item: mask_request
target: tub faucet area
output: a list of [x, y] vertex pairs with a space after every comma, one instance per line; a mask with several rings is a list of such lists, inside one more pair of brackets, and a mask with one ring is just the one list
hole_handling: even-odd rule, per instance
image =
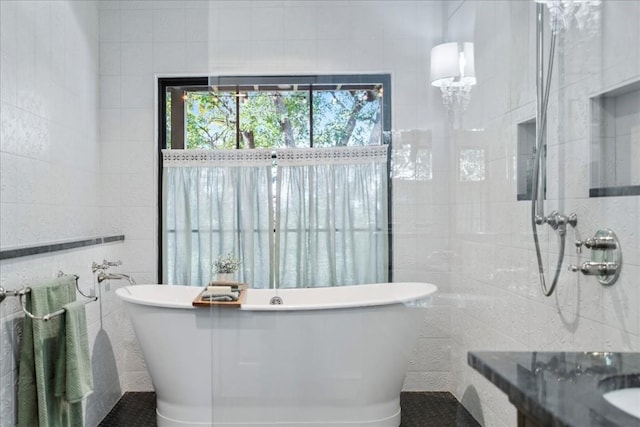
[[104, 270], [121, 265], [122, 265], [122, 261], [118, 260], [113, 262], [104, 259], [101, 265], [95, 262], [92, 263], [92, 272], [94, 273], [98, 272], [97, 279], [98, 283], [101, 283], [106, 280], [120, 280], [125, 279], [132, 285], [136, 284], [135, 280], [129, 275], [121, 273], [108, 273]]
[[105, 280], [120, 280], [125, 279], [132, 285], [136, 285], [136, 283], [134, 279], [130, 275], [119, 273], [107, 273], [103, 271], [102, 271], [98, 274], [97, 279], [99, 284]]

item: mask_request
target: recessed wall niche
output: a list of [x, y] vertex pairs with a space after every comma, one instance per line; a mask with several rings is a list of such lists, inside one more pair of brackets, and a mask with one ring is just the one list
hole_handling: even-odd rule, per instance
[[[536, 134], [536, 119], [531, 119], [517, 124], [517, 200], [532, 200], [532, 195], [533, 171], [535, 160]], [[545, 178], [542, 182], [546, 182]]]
[[602, 93], [591, 98], [591, 180], [590, 197], [640, 195], [640, 80], [633, 83]]

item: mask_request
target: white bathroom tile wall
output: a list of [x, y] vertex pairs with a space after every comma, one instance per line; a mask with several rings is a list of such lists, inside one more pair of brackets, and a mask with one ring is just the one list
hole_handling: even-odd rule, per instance
[[165, 70], [164, 73], [173, 74], [180, 73], [184, 73], [187, 71], [186, 58], [186, 46], [184, 42], [155, 42], [153, 45], [153, 70]]
[[405, 377], [405, 381], [403, 385], [403, 391], [412, 392], [434, 391], [437, 392], [444, 390], [448, 390], [451, 388], [450, 381], [450, 376], [449, 372], [417, 371], [408, 371]]
[[119, 159], [122, 162], [121, 171], [130, 173], [139, 172], [142, 166], [147, 173], [149, 167], [152, 165], [154, 160], [153, 156], [147, 155], [154, 144], [154, 129], [153, 124], [154, 114], [150, 109], [138, 107], [139, 108], [128, 108], [120, 110], [122, 115], [120, 120], [121, 142], [121, 149], [124, 154], [133, 150], [134, 154], [139, 154], [146, 153], [143, 157], [133, 159], [131, 155], [125, 159]]
[[199, 7], [197, 8], [187, 8], [185, 12], [185, 25], [186, 29], [185, 34], [185, 42], [208, 42], [209, 33], [208, 18], [209, 18], [208, 9], [205, 7]]
[[222, 5], [218, 6], [215, 12], [215, 22], [209, 21], [210, 34], [213, 33], [217, 35], [217, 40], [232, 41], [238, 41], [242, 40], [246, 41], [251, 40], [252, 31], [250, 27], [242, 31], [237, 31], [242, 24], [250, 18], [250, 10], [247, 4], [242, 4], [245, 2], [239, 2], [238, 4], [230, 5], [226, 7]]
[[135, 240], [141, 240], [152, 241], [155, 237], [157, 230], [155, 222], [148, 220], [156, 215], [155, 206], [144, 206], [142, 207], [131, 207], [122, 210], [121, 214], [122, 228], [125, 235], [129, 238]]
[[317, 54], [316, 67], [317, 71], [323, 73], [328, 73], [332, 70], [339, 70], [343, 73], [350, 70], [350, 53], [349, 46], [339, 39], [322, 39], [318, 38], [316, 42], [316, 56]]
[[[12, 3], [3, 7], [3, 44], [3, 67], [15, 74], [16, 78], [7, 77], [15, 95], [2, 98], [2, 134], [0, 149], [4, 155], [15, 154], [12, 163], [13, 173], [5, 175], [5, 186], [13, 188], [9, 193], [16, 195], [12, 202], [21, 204], [15, 209], [28, 211], [28, 215], [19, 215], [13, 220], [19, 223], [29, 216], [33, 219], [48, 218], [34, 223], [29, 238], [8, 232], [12, 236], [2, 241], [2, 246], [41, 242], [64, 237], [65, 219], [60, 217], [61, 223], [52, 223], [50, 217], [51, 206], [69, 208], [69, 216], [74, 205], [96, 205], [91, 186], [97, 184], [97, 116], [95, 106], [97, 98], [97, 32], [85, 34], [86, 46], [76, 41], [88, 27], [82, 23], [84, 19], [96, 28], [92, 20], [96, 17], [84, 3], [75, 5], [22, 3]], [[74, 71], [73, 80], [65, 78], [55, 80], [55, 64], [60, 57], [64, 58], [64, 73], [75, 67], [83, 69], [85, 74]], [[53, 22], [68, 27], [60, 42], [63, 48], [57, 51], [59, 55], [51, 55], [52, 45], [45, 40], [55, 39], [60, 32]], [[76, 224], [82, 229], [94, 229], [98, 219], [82, 218], [90, 223]], [[55, 191], [55, 182], [68, 184], [63, 191]], [[71, 110], [62, 114], [58, 111], [67, 107]], [[40, 75], [45, 76], [44, 81], [37, 84]], [[75, 114], [74, 122], [69, 113]], [[39, 226], [44, 222], [48, 227]], [[25, 228], [19, 224], [17, 229]]]
[[[60, 269], [69, 274], [76, 274], [80, 275], [79, 286], [86, 293], [93, 289], [100, 299], [96, 302], [86, 305], [89, 340], [94, 378], [94, 393], [87, 399], [86, 412], [86, 426], [98, 425], [91, 420], [101, 420], [121, 395], [123, 389], [118, 375], [120, 370], [115, 362], [120, 340], [119, 331], [108, 326], [123, 316], [120, 307], [115, 302], [115, 285], [108, 290], [104, 283], [99, 286], [90, 268], [92, 261], [100, 261], [104, 258], [113, 260], [119, 258], [123, 243], [115, 243], [107, 245], [78, 250], [71, 250], [49, 255], [28, 257], [11, 260], [3, 260], [0, 264], [0, 282], [6, 289], [16, 289], [26, 285], [35, 285], [52, 279]], [[0, 352], [2, 356], [0, 364], [0, 393], [2, 397], [2, 425], [11, 426], [16, 424], [17, 403], [16, 399], [17, 363], [19, 356], [19, 338], [21, 337], [22, 317], [17, 298], [9, 298], [0, 305]]]
[[255, 73], [263, 73], [266, 75], [283, 73], [284, 60], [283, 56], [284, 50], [284, 44], [282, 40], [268, 40], [252, 40], [250, 45], [251, 53], [250, 59], [251, 65], [251, 71]]
[[117, 109], [101, 109], [100, 114], [102, 119], [100, 123], [101, 130], [100, 134], [101, 144], [101, 149], [100, 158], [101, 162], [100, 167], [103, 174], [120, 174], [122, 170], [120, 159], [122, 158], [120, 137], [121, 133], [121, 123], [120, 116], [121, 110]]
[[127, 8], [127, 6], [137, 2], [121, 1], [122, 10], [120, 14], [121, 42], [153, 42], [153, 11], [147, 8], [150, 2], [140, 2], [144, 8], [140, 9]]
[[15, 105], [17, 101], [16, 96], [16, 81], [17, 77], [15, 64], [9, 60], [10, 56], [8, 52], [2, 51], [1, 52], [0, 60], [3, 65], [0, 70], [0, 100], [9, 104]]
[[354, 40], [350, 47], [351, 67], [363, 69], [378, 70], [384, 70], [384, 59], [379, 46], [370, 40], [363, 39], [361, 40]]
[[115, 75], [120, 74], [121, 54], [121, 47], [119, 43], [106, 42], [104, 43], [100, 43], [100, 67], [99, 69], [100, 75]]
[[[530, 94], [524, 89], [531, 85], [534, 79], [535, 75], [533, 67], [534, 58], [528, 53], [529, 31], [516, 31], [512, 33], [512, 44], [513, 48], [510, 52], [511, 59], [507, 69], [509, 82], [510, 86], [509, 91], [511, 108], [516, 108], [522, 105], [530, 99]], [[528, 10], [529, 6], [528, 2], [517, 2], [512, 5], [510, 18], [511, 24], [514, 28], [528, 28], [536, 24], [529, 19]]]
[[282, 66], [286, 69], [292, 72], [299, 72], [316, 68], [317, 52], [317, 44], [315, 40], [293, 39], [295, 40], [284, 40], [284, 57]]
[[[351, 10], [350, 21], [347, 27], [351, 30], [350, 38], [357, 40], [367, 40], [371, 42], [383, 39], [385, 34], [384, 27], [385, 14], [386, 10], [375, 10], [372, 14], [370, 10], [370, 4], [364, 3], [360, 5], [355, 3]], [[404, 23], [411, 28], [416, 28], [413, 21], [409, 20]], [[368, 17], [368, 19], [359, 19], [364, 16]], [[411, 19], [418, 19], [416, 16]]]
[[316, 40], [317, 36], [317, 31], [318, 21], [315, 17], [315, 10], [313, 6], [309, 6], [303, 2], [286, 2], [284, 9], [284, 32], [287, 36], [287, 40]]
[[126, 373], [124, 377], [124, 386], [127, 391], [138, 392], [145, 392], [153, 389], [152, 383], [146, 368], [141, 371], [131, 371]]
[[[231, 74], [240, 69], [246, 70], [244, 74], [248, 74], [251, 66], [251, 40], [232, 40], [226, 41], [222, 40], [210, 40], [209, 46], [208, 69], [215, 75], [219, 75]], [[215, 33], [212, 29], [210, 36]]]
[[[100, 210], [100, 224], [102, 232], [106, 235], [119, 235], [122, 231], [121, 211], [123, 211], [118, 207], [113, 207], [103, 206]], [[118, 192], [120, 187], [118, 185]], [[109, 179], [105, 177], [104, 179]]]
[[459, 11], [460, 7], [464, 4], [465, 0], [450, 0], [452, 1], [447, 1], [445, 5], [445, 11], [447, 18], [447, 19], [451, 19], [454, 14], [459, 13], [461, 13]]
[[105, 207], [120, 207], [122, 202], [120, 193], [121, 185], [121, 175], [118, 173], [105, 174], [102, 175], [101, 186], [101, 191], [100, 192], [102, 200], [101, 205], [101, 213], [103, 213]]
[[[180, 7], [168, 8], [155, 8], [153, 11], [153, 43], [164, 42], [184, 42], [186, 39], [186, 9], [181, 6]], [[160, 6], [159, 2], [156, 6]], [[162, 2], [166, 3], [170, 2]]]
[[[135, 42], [133, 43], [121, 43], [118, 45], [120, 53], [120, 57], [118, 62], [121, 72], [116, 74], [127, 75], [147, 74], [153, 71], [153, 60], [151, 46], [151, 42]], [[110, 60], [110, 58], [102, 56], [101, 52], [101, 57], [107, 64]]]
[[450, 338], [424, 338], [420, 337], [409, 362], [409, 371], [427, 372], [442, 372], [447, 373], [450, 369]]
[[[548, 118], [547, 189], [546, 213], [554, 209], [578, 215], [578, 228], [568, 230], [565, 261], [555, 294], [547, 299], [539, 291], [537, 262], [531, 235], [530, 202], [516, 200], [516, 188], [513, 178], [517, 124], [535, 116], [535, 2], [487, 2], [464, 1], [449, 14], [447, 29], [451, 40], [466, 36], [470, 24], [474, 28], [475, 60], [478, 83], [472, 90], [472, 99], [463, 122], [483, 131], [468, 133], [457, 131], [450, 135], [452, 143], [450, 244], [452, 255], [450, 292], [454, 296], [451, 309], [451, 390], [483, 425], [516, 426], [515, 412], [502, 393], [467, 366], [466, 353], [472, 350], [545, 350], [592, 351], [597, 350], [640, 351], [640, 305], [640, 252], [638, 196], [589, 198], [591, 157], [590, 142], [590, 97], [626, 83], [640, 79], [640, 62], [636, 51], [623, 53], [624, 46], [640, 44], [637, 22], [639, 3], [619, 1], [602, 2], [601, 19], [595, 32], [571, 30], [558, 39]], [[599, 228], [611, 228], [617, 233], [623, 249], [624, 265], [619, 281], [611, 287], [602, 287], [594, 278], [566, 271], [566, 266], [590, 260], [590, 250], [577, 254], [572, 241], [591, 237]], [[466, 146], [485, 150], [485, 179], [479, 182], [459, 181], [457, 150]], [[551, 281], [559, 248], [555, 234], [545, 227], [540, 232], [547, 282]], [[473, 23], [469, 18], [471, 8], [475, 11]]]
[[122, 79], [120, 75], [105, 75], [100, 77], [99, 86], [99, 107], [107, 109], [115, 109], [120, 108], [121, 98], [120, 87]]
[[109, 1], [101, 1], [100, 4], [104, 5], [108, 5], [114, 9], [109, 9], [101, 8], [99, 15], [99, 26], [100, 42], [104, 43], [107, 42], [119, 42], [120, 38], [121, 22], [120, 17], [119, 2], [116, 0]]
[[156, 195], [148, 190], [156, 185], [154, 174], [142, 171], [137, 173], [123, 174], [121, 178], [122, 187], [121, 191], [122, 202], [124, 208], [132, 206], [156, 206]]
[[282, 5], [274, 7], [262, 7], [260, 6], [251, 8], [250, 15], [243, 17], [242, 22], [245, 22], [250, 26], [253, 39], [276, 41], [282, 41], [284, 38], [284, 9]]
[[[154, 94], [155, 86], [153, 81], [149, 81], [148, 75], [140, 74], [122, 76], [120, 84], [120, 105], [123, 109], [136, 108], [152, 109], [154, 105]], [[109, 89], [118, 92], [118, 86], [117, 84]], [[127, 111], [123, 111], [123, 118]]]
[[[424, 338], [442, 338], [446, 339], [450, 338], [451, 330], [450, 306], [435, 305], [425, 309], [423, 319], [423, 327], [419, 337]], [[440, 292], [444, 291], [443, 287], [438, 287]], [[425, 371], [429, 371], [428, 367]]]
[[[116, 198], [121, 190], [101, 179], [101, 172], [121, 160], [119, 149], [112, 151], [113, 145], [101, 146], [99, 138], [104, 136], [107, 141], [119, 140], [121, 133], [113, 127], [120, 126], [120, 10], [107, 8], [99, 15], [97, 1], [5, 2], [0, 4], [2, 92], [0, 110], [2, 129], [0, 136], [1, 197], [0, 212], [0, 247], [27, 246], [57, 241], [83, 239], [108, 233], [120, 234], [123, 222], [102, 229], [105, 213], [101, 206], [110, 204], [104, 196]], [[0, 261], [0, 282], [7, 290], [49, 281], [59, 270], [79, 276], [82, 290], [96, 289], [101, 301], [86, 306], [89, 325], [90, 348], [96, 381], [93, 394], [86, 404], [86, 426], [96, 425], [122, 394], [116, 356], [121, 340], [117, 328], [106, 332], [103, 326], [122, 315], [112, 292], [97, 285], [90, 267], [93, 261], [121, 259], [125, 243], [116, 243], [94, 247]], [[0, 379], [1, 426], [13, 426], [16, 422], [16, 397], [17, 363], [22, 316], [16, 298], [9, 298], [0, 305], [0, 351], [3, 355]], [[106, 111], [99, 127], [99, 105], [114, 108]], [[120, 177], [118, 167], [110, 171], [118, 174], [116, 182]], [[110, 7], [113, 2], [103, 2]]]
[[620, 277], [616, 285], [604, 289], [602, 302], [603, 316], [603, 323], [606, 325], [614, 325], [624, 332], [636, 337], [640, 336], [640, 329], [638, 321], [640, 308], [637, 303], [640, 299], [640, 290], [637, 285], [638, 277], [640, 277], [640, 267], [637, 265], [625, 265], [625, 271]]
[[209, 61], [208, 58], [208, 42], [190, 42], [186, 44], [186, 52], [185, 59], [188, 69], [207, 69]]
[[[602, 27], [602, 41], [608, 48], [602, 50], [602, 63], [607, 65], [607, 67], [625, 69], [633, 76], [638, 73], [640, 66], [640, 59], [636, 50], [627, 47], [636, 45], [640, 35], [640, 29], [637, 24], [640, 17], [640, 4], [636, 1], [619, 1], [606, 2], [603, 6], [601, 19], [604, 24]], [[615, 22], [616, 25], [606, 25], [607, 22]]]
[[[314, 15], [316, 23], [316, 35], [318, 40], [351, 40], [350, 34], [351, 30], [352, 10], [350, 6], [343, 7], [338, 9], [338, 6], [333, 7], [326, 3], [324, 4], [318, 4], [315, 8]], [[341, 11], [336, 13], [337, 9]]]

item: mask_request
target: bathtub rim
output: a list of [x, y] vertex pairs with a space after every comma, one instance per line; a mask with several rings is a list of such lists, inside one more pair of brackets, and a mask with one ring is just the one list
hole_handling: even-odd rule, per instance
[[[379, 306], [397, 304], [410, 304], [416, 302], [428, 302], [438, 289], [436, 285], [424, 282], [389, 282], [380, 283], [334, 287], [302, 288], [269, 289], [249, 288], [246, 301], [237, 309], [241, 311], [299, 311], [322, 310]], [[116, 291], [116, 295], [122, 300], [132, 304], [165, 308], [186, 309], [198, 309], [191, 304], [193, 300], [203, 288], [199, 286], [171, 285], [162, 284], [140, 284], [120, 287]], [[346, 294], [347, 298], [337, 298], [333, 301], [304, 304], [287, 304], [287, 293], [304, 291], [311, 292]], [[153, 288], [164, 287], [173, 287], [176, 294], [182, 292], [183, 301], [154, 299], [150, 299], [146, 296], [131, 294], [132, 287], [140, 290]], [[251, 293], [264, 293], [274, 296], [278, 295], [283, 298], [285, 304], [275, 305], [250, 303]], [[364, 290], [375, 290], [374, 296]], [[231, 309], [226, 306], [221, 309]], [[354, 290], [358, 291], [350, 294]]]

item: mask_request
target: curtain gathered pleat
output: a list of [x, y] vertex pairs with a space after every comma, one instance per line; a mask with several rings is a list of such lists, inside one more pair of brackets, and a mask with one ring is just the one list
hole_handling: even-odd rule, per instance
[[388, 281], [388, 199], [387, 145], [366, 147], [302, 148], [276, 150], [277, 175], [274, 186], [273, 155], [270, 150], [163, 150], [163, 275], [166, 283], [202, 286], [211, 280], [213, 260], [218, 256], [231, 253], [243, 261], [238, 279], [258, 288], [271, 287], [307, 287], [349, 285]]
[[216, 257], [230, 253], [242, 261], [237, 279], [265, 289], [271, 286], [271, 274], [270, 269], [273, 238], [272, 183], [272, 156], [270, 150], [244, 150], [188, 151], [164, 150], [163, 155], [163, 273], [165, 283], [203, 286], [211, 280], [213, 262]]
[[278, 173], [276, 197], [276, 252], [278, 269], [277, 286], [283, 288], [333, 286], [383, 282], [388, 281], [388, 229], [387, 146], [347, 147], [275, 150], [278, 161]]

